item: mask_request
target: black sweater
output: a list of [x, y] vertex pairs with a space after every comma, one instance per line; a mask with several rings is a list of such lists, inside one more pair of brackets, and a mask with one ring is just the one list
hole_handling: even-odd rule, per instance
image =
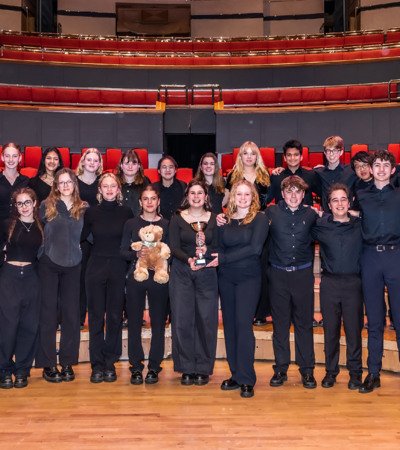
[[84, 201], [86, 201], [89, 205], [90, 206], [95, 206], [98, 204], [97, 197], [96, 198], [98, 191], [98, 184], [99, 178], [96, 179], [92, 184], [88, 184], [84, 182], [78, 178], [78, 182], [80, 198]]
[[28, 177], [19, 174], [14, 183], [11, 185], [8, 180], [2, 172], [0, 175], [0, 220], [5, 220], [10, 216], [11, 208], [11, 199], [12, 195], [16, 190], [20, 188], [27, 187], [29, 181]]

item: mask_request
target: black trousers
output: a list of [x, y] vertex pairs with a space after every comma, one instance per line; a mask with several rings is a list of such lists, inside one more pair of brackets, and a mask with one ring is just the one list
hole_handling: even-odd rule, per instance
[[142, 282], [136, 281], [133, 277], [133, 273], [128, 273], [126, 288], [126, 308], [128, 315], [128, 353], [132, 371], [142, 371], [144, 367], [143, 361], [144, 355], [141, 337], [142, 328], [143, 314], [145, 307], [146, 293], [148, 298], [150, 320], [151, 326], [151, 341], [148, 365], [148, 369], [158, 372], [161, 370], [160, 365], [164, 357], [165, 337], [165, 325], [168, 309], [168, 284], [160, 284], [155, 282], [153, 278], [155, 271], [149, 271], [149, 279]]
[[342, 319], [346, 338], [346, 366], [351, 375], [361, 375], [362, 371], [362, 343], [361, 334], [363, 326], [363, 295], [360, 275], [343, 275], [323, 273], [322, 275], [320, 289], [320, 299], [321, 309], [324, 320], [324, 341], [325, 361], [326, 371], [335, 376], [339, 373], [340, 334]]
[[36, 367], [51, 367], [57, 365], [56, 338], [56, 334], [58, 322], [57, 317], [57, 303], [59, 302], [61, 333], [59, 348], [59, 361], [62, 366], [78, 364], [79, 356], [80, 332], [79, 309], [79, 290], [80, 264], [72, 267], [66, 267], [60, 266], [54, 263], [45, 255], [40, 258], [39, 265], [39, 274], [41, 289], [41, 307], [39, 329], [39, 341], [37, 353], [35, 360]]
[[269, 296], [268, 281], [268, 238], [263, 247], [261, 258], [261, 290], [259, 300], [256, 311], [255, 315], [255, 319], [262, 320], [271, 314], [271, 305]]
[[185, 373], [195, 373], [207, 375], [212, 374], [215, 360], [218, 325], [218, 286], [216, 268], [204, 268], [193, 272], [188, 265], [174, 258], [171, 269], [169, 287], [172, 316], [172, 353], [175, 371]]
[[290, 272], [270, 267], [269, 272], [269, 284], [273, 323], [273, 346], [275, 357], [274, 372], [286, 372], [290, 363], [290, 347], [289, 338], [291, 321], [294, 325], [295, 345], [295, 360], [302, 374], [312, 373], [315, 365], [313, 338], [314, 288], [314, 280], [312, 268]]
[[256, 376], [254, 368], [255, 340], [252, 323], [259, 298], [261, 287], [261, 278], [255, 269], [256, 276], [250, 277], [241, 275], [240, 270], [219, 269], [219, 278], [218, 276], [224, 328], [225, 342], [228, 362], [232, 377], [237, 383], [242, 384], [255, 385], [256, 381]]
[[39, 281], [35, 265], [20, 267], [5, 263], [2, 268], [0, 274], [0, 372], [8, 374], [29, 375], [35, 355], [40, 312]]
[[80, 324], [84, 324], [86, 319], [87, 309], [87, 305], [86, 286], [85, 281], [87, 265], [89, 260], [92, 246], [89, 242], [85, 241], [81, 243], [82, 257], [81, 265], [80, 284]]
[[122, 352], [122, 315], [125, 299], [125, 278], [127, 265], [124, 260], [117, 258], [108, 258], [96, 256], [92, 254], [89, 260], [86, 272], [86, 287], [88, 303], [89, 331], [90, 340], [89, 347], [90, 359], [93, 370], [113, 370], [115, 362], [119, 360]]

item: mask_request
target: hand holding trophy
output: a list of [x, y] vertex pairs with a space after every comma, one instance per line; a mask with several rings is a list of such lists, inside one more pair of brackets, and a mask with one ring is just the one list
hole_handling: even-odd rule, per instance
[[[192, 228], [196, 233], [196, 247], [202, 248], [205, 244], [204, 233], [203, 233], [206, 228], [207, 228], [208, 222], [202, 221], [196, 221], [198, 222], [194, 222], [190, 223], [190, 224]], [[194, 262], [195, 266], [205, 266], [206, 264], [206, 260], [202, 252], [199, 252], [196, 257]]]

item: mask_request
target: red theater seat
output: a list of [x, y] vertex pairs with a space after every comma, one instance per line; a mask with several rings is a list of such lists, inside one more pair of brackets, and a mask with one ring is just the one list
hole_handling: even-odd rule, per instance
[[258, 90], [257, 91], [257, 104], [262, 105], [267, 105], [272, 104], [279, 103], [280, 99], [280, 89], [260, 89]]
[[350, 146], [352, 147], [351, 148], [350, 153], [351, 158], [356, 154], [359, 152], [363, 151], [368, 152], [368, 145], [366, 144], [354, 144]]
[[55, 90], [54, 88], [32, 87], [31, 91], [32, 101], [36, 103], [54, 103], [55, 99]]
[[271, 147], [260, 147], [260, 151], [264, 164], [267, 168], [274, 168], [275, 166], [275, 148]]
[[378, 100], [389, 101], [388, 84], [386, 83], [382, 83], [378, 84], [375, 84], [370, 86], [371, 95], [371, 99], [374, 100]]
[[134, 148], [135, 151], [139, 157], [139, 158], [144, 169], [147, 169], [149, 166], [148, 150], [144, 148]]
[[371, 90], [369, 85], [350, 85], [349, 84], [348, 89], [347, 97], [349, 101], [360, 101], [369, 102], [371, 99]]
[[386, 42], [389, 43], [399, 43], [400, 41], [400, 31], [388, 31], [386, 34]]
[[79, 163], [81, 156], [81, 154], [77, 153], [72, 153], [71, 156], [71, 169], [75, 171]]
[[64, 167], [70, 168], [71, 167], [71, 163], [70, 150], [68, 147], [58, 147], [59, 152], [60, 151]]
[[280, 94], [280, 103], [289, 103], [294, 104], [301, 103], [302, 99], [302, 92], [301, 88], [282, 88]]
[[184, 183], [189, 183], [193, 178], [193, 170], [190, 168], [178, 168], [176, 174], [176, 178], [180, 180], [186, 182]]
[[347, 96], [348, 88], [347, 86], [333, 86], [329, 87], [325, 87], [325, 98], [326, 102], [332, 102], [330, 103], [339, 102], [343, 102], [347, 100]]
[[323, 165], [324, 163], [324, 157], [323, 152], [310, 152], [309, 155], [309, 165], [310, 167], [314, 167], [317, 165]]
[[21, 175], [27, 176], [28, 178], [32, 178], [36, 176], [37, 174], [38, 169], [37, 168], [29, 167], [22, 167], [20, 170]]
[[55, 91], [55, 102], [57, 103], [70, 104], [76, 104], [78, 101], [78, 90], [76, 89], [60, 88], [56, 88]]
[[146, 177], [148, 177], [151, 183], [154, 183], [160, 180], [160, 177], [157, 169], [155, 168], [148, 168], [143, 170]]
[[146, 95], [144, 91], [138, 90], [136, 91], [123, 91], [123, 102], [124, 104], [133, 105], [145, 105], [146, 103]]
[[382, 33], [368, 33], [363, 36], [363, 45], [382, 45], [384, 42], [384, 34]]
[[257, 102], [257, 91], [252, 89], [242, 89], [244, 90], [239, 90], [235, 91], [234, 96], [234, 102], [235, 104], [250, 105], [255, 105]]
[[121, 159], [122, 155], [122, 150], [119, 148], [107, 148], [106, 151], [106, 170], [114, 171], [117, 167]]
[[232, 153], [221, 154], [221, 165], [222, 175], [225, 176], [226, 176], [233, 167], [234, 164], [233, 155]]
[[37, 169], [38, 169], [41, 160], [42, 154], [42, 147], [38, 146], [27, 146], [25, 147], [24, 156], [24, 166], [27, 167], [31, 167]]
[[310, 88], [306, 87], [301, 89], [301, 101], [304, 103], [323, 103], [325, 99], [325, 89], [322, 87], [314, 87]]
[[123, 91], [115, 90], [110, 90], [102, 89], [100, 92], [100, 103], [104, 104], [115, 105], [120, 105], [124, 103], [123, 100]]
[[7, 91], [9, 100], [19, 102], [31, 102], [32, 99], [31, 94], [31, 87], [17, 86], [9, 86]]
[[395, 156], [396, 164], [399, 164], [400, 162], [400, 143], [390, 143], [388, 146], [388, 151], [392, 153]]
[[100, 91], [95, 89], [79, 89], [78, 92], [78, 103], [88, 104], [92, 104], [96, 105], [100, 103]]
[[326, 36], [325, 39], [325, 48], [342, 47], [344, 46], [344, 37], [342, 36], [336, 36], [332, 35], [334, 36]]

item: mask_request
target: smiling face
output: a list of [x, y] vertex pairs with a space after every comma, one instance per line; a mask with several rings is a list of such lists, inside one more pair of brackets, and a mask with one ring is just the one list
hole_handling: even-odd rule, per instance
[[378, 158], [373, 162], [371, 170], [372, 175], [375, 181], [377, 181], [381, 183], [389, 182], [390, 180], [391, 175], [395, 172], [395, 167], [392, 167], [391, 162], [387, 160], [383, 160]]
[[284, 160], [285, 160], [289, 169], [295, 171], [299, 167], [302, 160], [302, 156], [300, 152], [297, 148], [288, 148], [284, 156]]
[[22, 221], [24, 221], [28, 222], [33, 221], [33, 214], [34, 208], [36, 204], [28, 194], [24, 193], [23, 194], [19, 194], [16, 198], [16, 202], [15, 202], [19, 217]]
[[139, 201], [142, 208], [144, 212], [151, 214], [156, 212], [158, 207], [160, 203], [160, 200], [156, 192], [151, 190], [147, 190], [142, 193], [140, 201]]
[[6, 147], [5, 149], [4, 147], [2, 154], [1, 153], [1, 158], [5, 165], [5, 168], [10, 169], [17, 169], [18, 165], [21, 160], [21, 155], [18, 149], [17, 149], [13, 147]]
[[188, 202], [190, 207], [195, 208], [200, 208], [204, 206], [206, 199], [206, 194], [203, 188], [199, 185], [193, 185], [189, 190], [187, 196]]
[[50, 151], [46, 156], [44, 161], [45, 167], [47, 173], [54, 173], [59, 166], [60, 165], [60, 161], [58, 156], [56, 152]]
[[289, 186], [289, 187], [282, 190], [282, 196], [288, 207], [293, 210], [297, 209], [301, 203], [304, 197], [305, 192], [302, 190], [294, 186]]
[[100, 166], [100, 159], [98, 154], [94, 152], [86, 152], [83, 160], [82, 161], [82, 166], [83, 170], [89, 173], [96, 173]]
[[368, 163], [360, 161], [355, 161], [354, 164], [354, 169], [357, 176], [357, 177], [363, 181], [369, 181], [372, 177], [370, 166]]
[[61, 197], [71, 197], [74, 191], [74, 183], [69, 174], [68, 173], [64, 173], [59, 176], [57, 184], [58, 189], [60, 193]]
[[213, 176], [215, 172], [215, 160], [211, 157], [204, 157], [201, 164], [201, 169], [204, 175], [207, 176]]
[[347, 219], [348, 215], [348, 211], [350, 207], [350, 203], [346, 193], [343, 189], [339, 189], [332, 192], [330, 196], [329, 204], [334, 220], [339, 221]]
[[341, 149], [333, 147], [326, 147], [324, 150], [325, 155], [327, 160], [330, 165], [333, 165], [338, 164], [343, 153], [343, 149]]
[[250, 207], [252, 200], [252, 192], [250, 187], [244, 184], [240, 184], [239, 186], [238, 184], [235, 194], [235, 204], [238, 209], [247, 209]]
[[171, 181], [175, 177], [176, 171], [175, 164], [169, 159], [164, 159], [161, 164], [159, 172], [161, 177], [164, 181]]
[[105, 176], [99, 185], [99, 191], [105, 201], [115, 201], [120, 191], [120, 189], [118, 183], [113, 176]]
[[240, 155], [242, 162], [244, 167], [255, 167], [257, 159], [257, 153], [249, 147], [245, 147], [243, 151]]

